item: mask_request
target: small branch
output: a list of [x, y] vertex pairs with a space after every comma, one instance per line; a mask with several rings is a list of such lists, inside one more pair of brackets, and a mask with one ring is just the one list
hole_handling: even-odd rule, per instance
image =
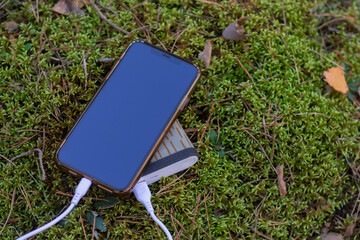
[[93, 7], [101, 19], [102, 19], [106, 22], [111, 26], [121, 32], [125, 34], [129, 35], [131, 34], [127, 31], [121, 28], [114, 23], [108, 20], [105, 15], [101, 12], [99, 8], [93, 1], [94, 0], [89, 0], [89, 4]]
[[109, 7], [103, 5], [98, 1], [96, 1], [99, 6], [104, 9], [112, 13], [116, 16], [118, 17], [119, 15], [113, 10]]
[[24, 153], [20, 154], [16, 156], [9, 160], [12, 161], [13, 161], [24, 156], [25, 156], [29, 155], [36, 151], [39, 153], [39, 160], [40, 166], [42, 173], [42, 180], [45, 181], [46, 177], [44, 168], [42, 159], [43, 155], [42, 149], [41, 151], [39, 148], [35, 148], [35, 149], [28, 151]]
[[1, 235], [3, 231], [7, 225], [7, 224], [9, 221], [12, 211], [15, 199], [16, 188], [15, 187], [12, 195], [12, 196], [10, 208], [8, 216], [5, 222], [3, 227], [2, 228], [0, 232], [0, 236]]
[[12, 161], [1, 154], [0, 155], [2, 158], [3, 158], [16, 167], [17, 167]]

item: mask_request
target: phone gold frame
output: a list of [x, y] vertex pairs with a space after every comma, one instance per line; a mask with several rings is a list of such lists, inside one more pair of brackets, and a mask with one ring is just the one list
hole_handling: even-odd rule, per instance
[[[190, 95], [194, 91], [195, 86], [199, 79], [201, 74], [200, 68], [195, 64], [188, 60], [166, 51], [143, 40], [138, 39], [131, 42], [125, 50], [118, 61], [114, 65], [97, 91], [85, 108], [78, 119], [64, 139], [60, 145], [56, 152], [55, 160], [60, 167], [69, 173], [78, 177], [85, 177], [91, 180], [94, 184], [107, 191], [113, 193], [117, 194], [121, 194], [129, 192], [134, 186], [137, 182], [141, 176], [146, 166], [149, 162], [165, 136], [169, 129], [172, 125], [183, 108], [185, 104], [186, 105]], [[58, 156], [60, 150], [77, 125], [81, 119], [93, 102], [112, 74], [113, 72], [121, 61], [128, 50], [133, 44], [139, 42], [144, 43], [161, 51], [165, 53], [175, 57], [192, 65], [198, 70], [198, 73], [189, 89], [181, 101], [176, 110], [173, 114], [170, 120], [166, 126], [158, 139], [151, 150], [128, 187], [123, 190], [116, 189], [93, 178], [77, 170], [72, 168], [61, 162]]]

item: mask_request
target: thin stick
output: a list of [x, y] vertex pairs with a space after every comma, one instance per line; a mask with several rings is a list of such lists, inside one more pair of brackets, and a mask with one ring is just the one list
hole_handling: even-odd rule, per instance
[[344, 70], [346, 69], [342, 66], [333, 61], [328, 58], [324, 56], [320, 53], [312, 49], [308, 48], [308, 50], [312, 51], [312, 52], [317, 54], [321, 57], [332, 63], [338, 67], [339, 67], [343, 70]]
[[241, 129], [243, 130], [255, 140], [258, 144], [268, 160], [271, 166], [275, 172], [276, 174], [277, 172], [270, 159], [268, 155], [263, 147], [260, 143], [250, 132], [245, 129]]
[[286, 27], [287, 26], [285, 14], [284, 4], [284, 0], [282, 1], [282, 5], [283, 15], [284, 26]]
[[131, 34], [127, 31], [121, 28], [114, 23], [108, 20], [105, 15], [101, 12], [99, 8], [93, 1], [94, 0], [89, 0], [89, 4], [93, 7], [101, 19], [102, 19], [111, 26], [121, 32], [125, 34], [129, 35]]
[[80, 216], [80, 220], [82, 228], [85, 238], [85, 240], [88, 240], [87, 237], [84, 225], [83, 220], [81, 214]]
[[222, 100], [221, 100], [210, 103], [209, 103], [198, 105], [191, 106], [190, 108], [193, 109], [206, 106], [213, 104], [227, 101], [233, 99], [231, 98], [227, 98]]
[[[207, 217], [208, 228], [209, 232], [209, 239], [211, 240], [211, 236], [210, 223], [208, 211], [206, 202], [208, 201], [205, 199], [204, 204], [205, 204], [205, 208]], [[206, 187], [204, 191], [205, 193], [206, 191]]]
[[15, 197], [16, 189], [15, 187], [12, 195], [12, 196], [10, 208], [8, 216], [5, 222], [3, 227], [0, 232], [0, 236], [1, 235], [7, 224], [10, 218], [12, 211], [14, 203]]
[[199, 2], [211, 4], [216, 5], [224, 9], [225, 10], [227, 10], [224, 6], [216, 2], [209, 1], [203, 0], [198, 0]]
[[16, 167], [17, 167], [12, 161], [1, 154], [0, 155], [0, 156], [6, 160], [10, 163], [14, 165]]
[[160, 19], [160, 15], [161, 11], [159, 10], [161, 10], [160, 5], [159, 3], [158, 8], [158, 10], [156, 24], [155, 29], [159, 28], [158, 27], [159, 19]]
[[[209, 116], [204, 130], [201, 136], [200, 141], [201, 142], [208, 126], [211, 118], [211, 116], [215, 103], [213, 103], [211, 108]], [[199, 150], [200, 145], [198, 148]]]
[[268, 240], [273, 240], [273, 239], [263, 234], [256, 229], [249, 227], [250, 228], [256, 233], [264, 238]]
[[332, 117], [324, 115], [325, 114], [314, 112], [307, 112], [303, 113], [296, 113], [293, 115], [320, 115], [330, 119], [332, 119]]
[[331, 20], [327, 22], [326, 22], [317, 28], [318, 29], [320, 29], [334, 22], [339, 21], [345, 21], [348, 19], [346, 18], [336, 18]]
[[116, 16], [118, 17], [119, 15], [113, 10], [109, 7], [103, 5], [98, 1], [95, 2], [102, 8], [112, 13]]
[[172, 47], [170, 52], [172, 53], [177, 42], [180, 37], [189, 27], [188, 27], [184, 29], [177, 37]]
[[239, 64], [244, 70], [251, 80], [254, 85], [254, 86], [259, 94], [264, 98], [266, 102], [267, 102], [267, 101], [263, 95], [259, 90], [255, 84], [255, 81], [254, 80], [247, 70], [243, 65], [237, 56], [234, 54], [235, 59], [236, 59]]
[[40, 166], [42, 173], [42, 180], [45, 181], [46, 177], [44, 168], [42, 159], [43, 155], [43, 153], [41, 149], [37, 148], [34, 149], [29, 151], [28, 151], [24, 153], [18, 155], [12, 158], [11, 161], [13, 161], [24, 156], [30, 155], [31, 154], [36, 151], [39, 153], [39, 160]]
[[1, 2], [3, 3], [0, 4], [0, 9], [1, 9], [7, 5], [10, 1], [11, 0], [8, 0], [8, 1], [4, 3], [5, 0]]
[[298, 79], [299, 83], [300, 85], [301, 83], [301, 82], [299, 74], [299, 70], [298, 69], [296, 60], [295, 56], [294, 51], [292, 51], [293, 55], [294, 63], [295, 63], [295, 67]]

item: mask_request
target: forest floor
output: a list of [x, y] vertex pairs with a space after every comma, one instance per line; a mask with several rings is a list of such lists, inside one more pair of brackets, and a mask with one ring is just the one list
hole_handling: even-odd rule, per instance
[[[328, 239], [356, 238], [360, 230], [359, 220], [360, 128], [359, 100], [360, 72], [360, 1], [235, 0], [231, 1], [138, 1], [134, 0], [116, 1], [98, 0], [74, 1], [10, 1], [2, 0], [0, 7], [0, 239], [13, 239], [50, 221], [68, 204], [79, 180], [62, 171], [54, 161], [56, 150], [100, 85], [113, 64], [120, 56], [130, 42], [140, 38], [194, 62], [200, 66], [202, 75], [189, 104], [178, 119], [199, 152], [200, 160], [186, 172], [165, 178], [151, 186], [155, 211], [176, 239], [312, 239], [319, 238]], [[147, 214], [143, 206], [130, 196], [112, 198], [100, 188], [92, 187], [87, 196], [63, 222], [38, 235], [40, 239], [164, 239], [164, 235]], [[16, 159], [11, 158], [38, 147], [43, 153], [44, 180], [38, 152]], [[100, 199], [111, 199], [112, 204], [104, 208]], [[94, 213], [97, 224], [93, 227]]]

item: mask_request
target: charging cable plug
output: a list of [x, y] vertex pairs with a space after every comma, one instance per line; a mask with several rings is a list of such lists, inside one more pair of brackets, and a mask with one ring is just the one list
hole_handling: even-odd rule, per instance
[[154, 212], [154, 210], [151, 203], [151, 192], [146, 182], [142, 181], [143, 182], [138, 182], [135, 186], [132, 191], [135, 195], [136, 199], [143, 204], [148, 212], [152, 218], [162, 229], [166, 235], [169, 240], [173, 240], [173, 239], [169, 231], [166, 227], [156, 216]]
[[69, 214], [72, 210], [78, 203], [82, 197], [86, 194], [92, 183], [91, 180], [90, 180], [86, 178], [82, 178], [75, 191], [75, 193], [72, 199], [69, 207], [61, 214], [53, 220], [45, 225], [24, 235], [17, 239], [18, 240], [24, 240], [29, 238], [49, 228], [57, 223]]

